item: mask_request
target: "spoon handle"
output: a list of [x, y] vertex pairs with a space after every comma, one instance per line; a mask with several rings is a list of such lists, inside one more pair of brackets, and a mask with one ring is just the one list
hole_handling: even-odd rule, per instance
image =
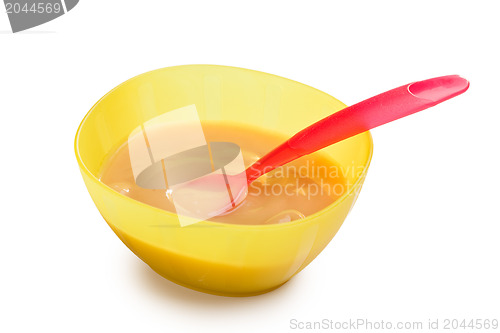
[[296, 134], [290, 139], [267, 154], [252, 165], [246, 170], [248, 183], [273, 169], [296, 159], [353, 136], [384, 124], [426, 109], [465, 92], [469, 86], [469, 82], [457, 75], [449, 75], [407, 84], [380, 94], [341, 110], [313, 124]]

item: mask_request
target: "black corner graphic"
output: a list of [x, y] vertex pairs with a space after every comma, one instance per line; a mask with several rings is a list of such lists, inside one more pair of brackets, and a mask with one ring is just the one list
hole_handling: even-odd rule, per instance
[[12, 30], [14, 33], [32, 28], [43, 24], [63, 15], [72, 9], [78, 4], [79, 0], [10, 0], [4, 0], [6, 10]]

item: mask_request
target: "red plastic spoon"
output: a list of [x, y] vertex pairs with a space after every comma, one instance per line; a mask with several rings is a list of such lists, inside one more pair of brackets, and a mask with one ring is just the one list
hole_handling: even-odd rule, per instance
[[[450, 75], [407, 84], [375, 96], [339, 111], [309, 126], [258, 160], [246, 170], [246, 184], [242, 175], [231, 175], [209, 174], [187, 183], [187, 186], [194, 190], [183, 196], [190, 202], [203, 202], [202, 212], [208, 216], [222, 215], [243, 201], [247, 194], [247, 186], [262, 175], [273, 170], [302, 156], [310, 154], [325, 147], [397, 119], [401, 118], [426, 109], [465, 92], [469, 86], [469, 82], [457, 75]], [[218, 191], [229, 190], [231, 199], [224, 202], [210, 200], [210, 190]], [[221, 183], [228, 186], [221, 188]], [[224, 176], [224, 183], [220, 181]]]

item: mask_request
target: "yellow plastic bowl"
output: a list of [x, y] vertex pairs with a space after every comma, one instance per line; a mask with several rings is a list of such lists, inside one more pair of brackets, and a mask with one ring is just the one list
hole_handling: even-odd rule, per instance
[[[345, 107], [343, 103], [325, 93], [303, 84], [270, 74], [239, 68], [208, 65], [189, 65], [160, 69], [137, 76], [116, 87], [97, 102], [82, 121], [76, 135], [75, 152], [84, 181], [95, 204], [107, 223], [127, 247], [159, 274], [175, 283], [204, 292], [229, 296], [246, 296], [264, 293], [280, 286], [308, 265], [324, 248], [337, 232], [354, 203], [361, 187], [372, 156], [372, 139], [368, 131], [324, 149], [324, 156], [333, 160], [345, 171], [350, 190], [328, 207], [302, 220], [272, 225], [236, 225], [205, 221], [186, 227], [180, 227], [175, 214], [148, 205], [124, 196], [99, 181], [98, 175], [104, 160], [118, 147], [126, 141], [129, 134], [143, 122], [167, 111], [195, 103], [201, 120], [246, 124], [290, 136], [312, 123]], [[153, 108], [141, 104], [137, 91], [145, 85], [152, 87], [154, 92]]]

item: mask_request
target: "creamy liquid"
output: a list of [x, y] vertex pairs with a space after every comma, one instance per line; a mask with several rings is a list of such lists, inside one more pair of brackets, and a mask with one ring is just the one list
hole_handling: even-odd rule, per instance
[[[338, 166], [332, 160], [324, 158], [319, 152], [303, 157], [286, 165], [276, 169], [253, 182], [248, 188], [248, 194], [244, 201], [232, 211], [227, 214], [214, 217], [209, 220], [223, 223], [252, 225], [282, 223], [304, 218], [326, 207], [331, 204], [346, 191], [346, 182]], [[169, 200], [165, 190], [143, 188], [135, 184], [130, 159], [127, 141], [114, 152], [110, 156], [101, 168], [100, 180], [115, 190], [129, 197], [155, 207], [176, 213], [173, 203]], [[283, 136], [246, 126], [203, 122], [202, 126], [207, 142], [231, 142], [240, 145], [246, 168], [254, 162], [287, 139]]]

